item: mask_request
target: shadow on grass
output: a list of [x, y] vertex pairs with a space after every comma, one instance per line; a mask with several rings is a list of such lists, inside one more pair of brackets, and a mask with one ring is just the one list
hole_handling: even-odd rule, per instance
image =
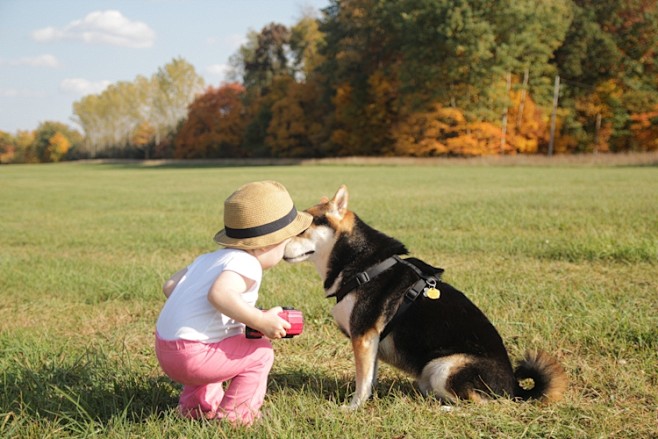
[[33, 368], [28, 364], [16, 364], [2, 372], [2, 392], [0, 396], [0, 405], [5, 413], [11, 413], [15, 417], [34, 419], [44, 419], [74, 429], [83, 426], [99, 423], [105, 424], [112, 419], [124, 419], [130, 422], [142, 422], [154, 417], [159, 418], [177, 404], [178, 389], [166, 376], [150, 377], [141, 375], [137, 372], [120, 368], [110, 362], [102, 355], [95, 356], [88, 353], [82, 357], [75, 359], [72, 364], [61, 364], [71, 360], [56, 358], [45, 360], [39, 368]]
[[[164, 375], [150, 376], [125, 364], [111, 360], [102, 352], [85, 352], [82, 356], [75, 358], [56, 355], [51, 358], [13, 358], [2, 374], [0, 401], [1, 414], [5, 414], [7, 419], [40, 420], [55, 424], [71, 432], [87, 431], [101, 425], [110, 425], [116, 422], [142, 423], [166, 417], [177, 405], [180, 386]], [[284, 398], [292, 391], [341, 404], [348, 401], [355, 387], [352, 375], [327, 375], [315, 371], [291, 370], [273, 372], [269, 377], [268, 394]], [[376, 392], [382, 399], [395, 394], [422, 398], [409, 380], [383, 378], [378, 381]]]
[[[312, 372], [299, 369], [288, 371], [271, 373], [269, 377], [269, 394], [283, 393], [289, 390], [311, 394], [327, 400], [342, 404], [348, 401], [355, 388], [354, 376], [350, 375], [339, 375], [331, 376], [317, 372]], [[387, 397], [387, 395], [405, 395], [414, 399], [419, 399], [423, 398], [416, 387], [408, 380], [404, 379], [384, 378], [379, 377], [374, 392], [380, 397]]]

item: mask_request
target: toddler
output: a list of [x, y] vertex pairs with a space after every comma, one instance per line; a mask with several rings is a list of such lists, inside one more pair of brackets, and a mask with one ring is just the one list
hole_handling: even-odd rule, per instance
[[[283, 310], [278, 306], [263, 312], [255, 307], [263, 271], [274, 266], [282, 259], [285, 245], [290, 238], [302, 232], [310, 225], [312, 218], [308, 213], [296, 211], [291, 198], [284, 186], [274, 181], [263, 181], [246, 184], [235, 191], [224, 203], [224, 228], [215, 235], [214, 240], [225, 248], [199, 256], [192, 264], [174, 274], [162, 287], [167, 300], [156, 323], [156, 354], [163, 371], [173, 380], [184, 385], [177, 408], [183, 416], [192, 418], [225, 419], [235, 425], [251, 425], [259, 416], [266, 389], [268, 375], [273, 363], [273, 350], [269, 339], [283, 338], [290, 327], [289, 323], [277, 315]], [[266, 336], [259, 339], [248, 339], [244, 337], [245, 324], [259, 331]]]

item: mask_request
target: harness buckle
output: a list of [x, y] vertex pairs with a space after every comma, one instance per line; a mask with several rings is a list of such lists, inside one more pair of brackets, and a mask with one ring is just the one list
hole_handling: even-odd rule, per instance
[[359, 272], [355, 277], [356, 280], [359, 286], [366, 283], [370, 281], [370, 278], [367, 272]]

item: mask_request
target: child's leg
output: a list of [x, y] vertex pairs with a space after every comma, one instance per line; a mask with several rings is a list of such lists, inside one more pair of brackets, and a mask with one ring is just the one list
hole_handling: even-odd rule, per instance
[[267, 379], [273, 363], [274, 357], [270, 342], [266, 339], [252, 340], [259, 342], [248, 345], [242, 342], [238, 336], [223, 341], [228, 343], [223, 348], [236, 354], [236, 358], [231, 359], [232, 366], [235, 371], [235, 375], [227, 389], [220, 405], [221, 411], [218, 415], [233, 423], [249, 425], [260, 416], [259, 408], [262, 406], [267, 387]]
[[[273, 362], [273, 351], [270, 341], [264, 338], [258, 339], [247, 339], [240, 335], [226, 339], [214, 344], [206, 344], [182, 340], [167, 341], [156, 338], [156, 354], [163, 370], [171, 379], [185, 385], [179, 401], [179, 410], [184, 416], [210, 418], [219, 417], [226, 418], [230, 421], [250, 425], [259, 415], [259, 410], [263, 402], [266, 389], [267, 378]], [[231, 379], [231, 384], [224, 395], [222, 383]]]
[[223, 383], [212, 383], [203, 385], [184, 385], [182, 392], [179, 398], [179, 404], [178, 408], [179, 412], [182, 416], [195, 419], [200, 418], [212, 419], [216, 417], [219, 406], [224, 396]]

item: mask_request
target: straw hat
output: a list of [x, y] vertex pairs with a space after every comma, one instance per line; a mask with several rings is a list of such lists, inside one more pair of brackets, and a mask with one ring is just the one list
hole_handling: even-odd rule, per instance
[[310, 226], [313, 218], [309, 213], [297, 211], [289, 194], [283, 185], [274, 181], [263, 181], [249, 183], [239, 188], [224, 201], [224, 228], [215, 235], [214, 241], [221, 245], [244, 249], [255, 249], [279, 243], [300, 233]]

